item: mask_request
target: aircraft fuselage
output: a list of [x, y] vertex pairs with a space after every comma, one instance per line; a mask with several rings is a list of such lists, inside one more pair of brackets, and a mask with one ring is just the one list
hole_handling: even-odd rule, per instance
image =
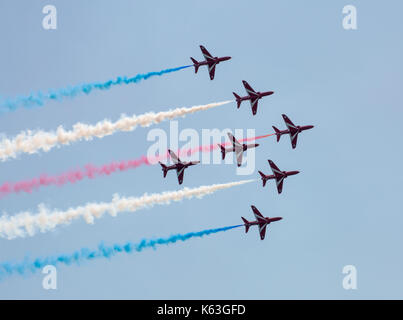
[[226, 61], [231, 59], [231, 57], [230, 56], [227, 56], [223, 57], [215, 57], [211, 60], [213, 61], [206, 61], [208, 60], [198, 62], [199, 67], [200, 66], [204, 65], [208, 65], [212, 63], [219, 64], [221, 62]]
[[[245, 151], [248, 149], [257, 147], [258, 146], [260, 145], [258, 144], [242, 144], [242, 150]], [[236, 152], [237, 148], [233, 146], [234, 147], [225, 148], [225, 152], [227, 153], [232, 152]]]
[[300, 172], [298, 171], [283, 171], [284, 178], [285, 177], [286, 177], [298, 174]]
[[[277, 221], [282, 220], [282, 217], [274, 217], [270, 218], [268, 217], [264, 217], [265, 221], [264, 223], [271, 224], [269, 223]], [[243, 224], [246, 225], [250, 226], [255, 225], [259, 225], [263, 223], [263, 222], [255, 221], [248, 221], [250, 222]]]
[[[299, 171], [282, 171], [282, 177], [283, 175], [285, 179], [287, 177], [290, 176], [295, 175], [299, 173]], [[274, 175], [264, 175], [264, 180], [265, 180], [268, 181], [266, 180], [276, 179], [276, 176]]]
[[260, 99], [266, 96], [272, 95], [275, 92], [273, 91], [267, 91], [265, 92], [256, 92], [256, 95], [251, 95], [240, 97], [239, 101], [244, 101], [251, 100]]
[[[300, 133], [300, 132], [314, 128], [314, 126], [312, 125], [308, 125], [304, 126], [297, 126], [297, 132]], [[282, 135], [286, 134], [290, 134], [290, 130], [286, 129], [287, 130], [279, 130], [279, 133], [278, 134]]]
[[167, 166], [166, 170], [168, 171], [170, 170], [177, 169], [181, 170], [182, 168], [186, 168], [185, 169], [190, 166], [194, 165], [197, 163], [187, 162], [183, 162], [175, 164], [168, 166]]

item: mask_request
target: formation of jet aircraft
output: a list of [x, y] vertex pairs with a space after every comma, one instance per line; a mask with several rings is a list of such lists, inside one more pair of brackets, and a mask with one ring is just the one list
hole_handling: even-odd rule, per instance
[[[272, 95], [274, 91], [268, 91], [262, 92], [254, 90], [246, 80], [241, 81], [248, 95], [242, 97], [234, 92], [238, 110], [243, 101], [250, 101], [253, 116], [257, 115], [258, 101], [266, 96]], [[282, 194], [284, 180], [288, 177], [299, 173], [299, 171], [281, 171], [272, 160], [268, 160], [271, 169], [273, 174], [267, 175], [260, 171], [258, 171], [262, 180], [264, 188], [268, 180], [275, 180], [278, 194]], [[243, 217], [241, 217], [245, 227], [246, 234], [250, 227], [256, 225], [258, 229], [261, 241], [265, 238], [267, 226], [271, 223], [282, 219], [282, 217], [264, 217], [255, 206], [251, 205], [256, 221], [249, 221]], [[297, 145], [298, 134], [306, 130], [312, 129], [314, 125], [307, 125], [303, 126], [295, 125], [284, 113], [282, 116], [287, 128], [286, 130], [280, 130], [273, 126], [278, 143], [282, 135], [288, 134], [290, 137], [292, 148], [295, 149]], [[224, 144], [219, 144], [223, 161], [227, 153], [235, 152], [238, 167], [242, 166], [243, 153], [249, 149], [259, 146], [259, 144], [250, 144], [240, 143], [231, 133], [227, 133], [232, 146], [226, 148]], [[209, 53], [204, 46], [199, 46], [206, 61], [198, 61], [191, 57], [196, 74], [200, 66], [206, 65], [208, 69], [210, 80], [214, 79], [216, 65], [232, 58], [228, 56], [220, 57], [215, 57]], [[179, 158], [173, 151], [168, 149], [169, 154], [174, 164], [169, 166], [159, 162], [162, 168], [164, 179], [168, 171], [172, 170], [176, 170], [179, 184], [183, 184], [184, 170], [189, 167], [197, 164], [201, 161], [182, 162]]]

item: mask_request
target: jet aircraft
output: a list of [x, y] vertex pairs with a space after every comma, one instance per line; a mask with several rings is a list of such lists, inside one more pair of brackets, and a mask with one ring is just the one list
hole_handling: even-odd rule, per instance
[[258, 102], [262, 97], [271, 95], [275, 92], [271, 91], [261, 92], [257, 92], [244, 80], [243, 79], [243, 84], [248, 95], [243, 97], [240, 96], [234, 92], [233, 93], [236, 99], [237, 104], [237, 108], [240, 108], [240, 106], [243, 100], [244, 101], [249, 100], [251, 105], [253, 115], [256, 115], [258, 106]]
[[162, 168], [164, 179], [166, 176], [168, 171], [175, 169], [177, 173], [177, 176], [179, 184], [182, 184], [184, 175], [184, 170], [190, 166], [196, 165], [196, 164], [200, 163], [200, 161], [196, 161], [184, 162], [181, 161], [174, 152], [169, 149], [168, 150], [168, 151], [172, 160], [173, 160], [174, 164], [170, 166], [168, 166], [160, 162], [159, 162]]
[[234, 152], [235, 152], [236, 156], [237, 162], [238, 167], [240, 167], [242, 163], [243, 152], [244, 152], [248, 149], [257, 147], [260, 144], [241, 144], [231, 133], [227, 133], [229, 138], [232, 143], [232, 147], [229, 148], [225, 148], [222, 144], [218, 144], [221, 150], [222, 158], [224, 160], [227, 153]]
[[288, 177], [288, 176], [295, 175], [299, 173], [299, 171], [282, 171], [275, 165], [273, 161], [269, 160], [268, 161], [273, 173], [273, 175], [266, 175], [260, 171], [258, 171], [260, 175], [263, 182], [263, 188], [266, 184], [266, 181], [272, 179], [276, 180], [277, 189], [279, 194], [281, 194], [283, 186], [284, 179]]
[[297, 125], [299, 126], [294, 125], [290, 119], [284, 114], [282, 114], [282, 116], [288, 129], [286, 130], [280, 130], [273, 126], [273, 128], [275, 131], [276, 137], [278, 143], [280, 141], [281, 135], [288, 134], [290, 135], [291, 143], [293, 149], [295, 149], [297, 144], [298, 135], [300, 132], [314, 128], [314, 126], [313, 125], [301, 126]]
[[198, 62], [198, 61], [191, 57], [190, 59], [191, 59], [195, 68], [195, 73], [197, 73], [199, 67], [205, 65], [207, 65], [209, 74], [211, 80], [213, 80], [215, 75], [215, 71], [216, 65], [220, 63], [221, 62], [226, 61], [231, 59], [232, 58], [228, 56], [222, 57], [213, 57], [207, 50], [204, 46], [200, 45], [200, 48], [204, 57], [207, 60]]
[[263, 217], [263, 216], [256, 207], [252, 205], [251, 207], [253, 211], [256, 221], [249, 221], [247, 220], [243, 217], [241, 217], [244, 223], [245, 229], [245, 233], [247, 233], [249, 229], [249, 227], [254, 225], [258, 225], [259, 229], [259, 232], [261, 240], [264, 240], [266, 231], [266, 226], [272, 222], [278, 221], [282, 219], [282, 217], [273, 217], [271, 218], [267, 217]]

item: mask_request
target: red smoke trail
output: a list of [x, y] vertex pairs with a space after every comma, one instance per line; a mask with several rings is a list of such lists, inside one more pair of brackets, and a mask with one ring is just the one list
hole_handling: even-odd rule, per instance
[[[136, 168], [143, 165], [150, 165], [158, 161], [162, 161], [168, 158], [168, 151], [166, 153], [158, 156], [152, 157], [141, 156], [140, 158], [136, 159], [109, 163], [98, 167], [91, 164], [87, 164], [82, 168], [72, 170], [58, 175], [50, 176], [43, 174], [39, 177], [28, 180], [24, 180], [17, 182], [5, 182], [0, 187], [0, 198], [12, 193], [24, 192], [29, 193], [40, 188], [41, 187], [53, 185], [60, 186], [70, 183], [75, 183], [86, 178], [92, 179], [100, 176], [109, 175], [116, 172], [121, 172]], [[201, 146], [191, 149], [179, 150], [177, 155], [184, 156], [189, 156], [199, 152], [210, 152], [215, 150], [218, 148], [218, 144], [213, 144], [211, 145]], [[247, 142], [260, 139], [274, 135], [275, 134], [269, 134], [250, 138], [241, 139], [240, 142]], [[226, 142], [221, 145], [226, 146], [231, 145], [231, 142]]]

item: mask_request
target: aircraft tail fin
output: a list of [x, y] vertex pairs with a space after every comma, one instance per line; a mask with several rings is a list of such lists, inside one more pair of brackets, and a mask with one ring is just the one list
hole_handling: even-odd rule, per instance
[[242, 101], [241, 102], [241, 97], [234, 92], [233, 93], [234, 97], [235, 96], [237, 104], [237, 108], [240, 108], [241, 103]]
[[279, 142], [281, 137], [281, 134], [279, 129], [274, 126], [272, 126], [276, 134], [277, 142]]
[[223, 147], [220, 143], [219, 146], [221, 151], [222, 159], [223, 161], [225, 158], [226, 152], [225, 147]]
[[167, 166], [160, 162], [158, 163], [161, 165], [163, 172], [163, 177], [165, 178], [167, 174], [168, 170], [167, 171]]
[[247, 220], [243, 217], [241, 217], [244, 223], [245, 227], [245, 233], [247, 233], [249, 229], [250, 225], [249, 226], [249, 221]]
[[192, 61], [194, 65], [195, 69], [195, 73], [199, 72], [198, 71], [199, 65], [198, 61], [191, 57], [190, 58]]
[[263, 188], [266, 184], [266, 179], [265, 174], [260, 171], [257, 172], [260, 174], [263, 184]]

